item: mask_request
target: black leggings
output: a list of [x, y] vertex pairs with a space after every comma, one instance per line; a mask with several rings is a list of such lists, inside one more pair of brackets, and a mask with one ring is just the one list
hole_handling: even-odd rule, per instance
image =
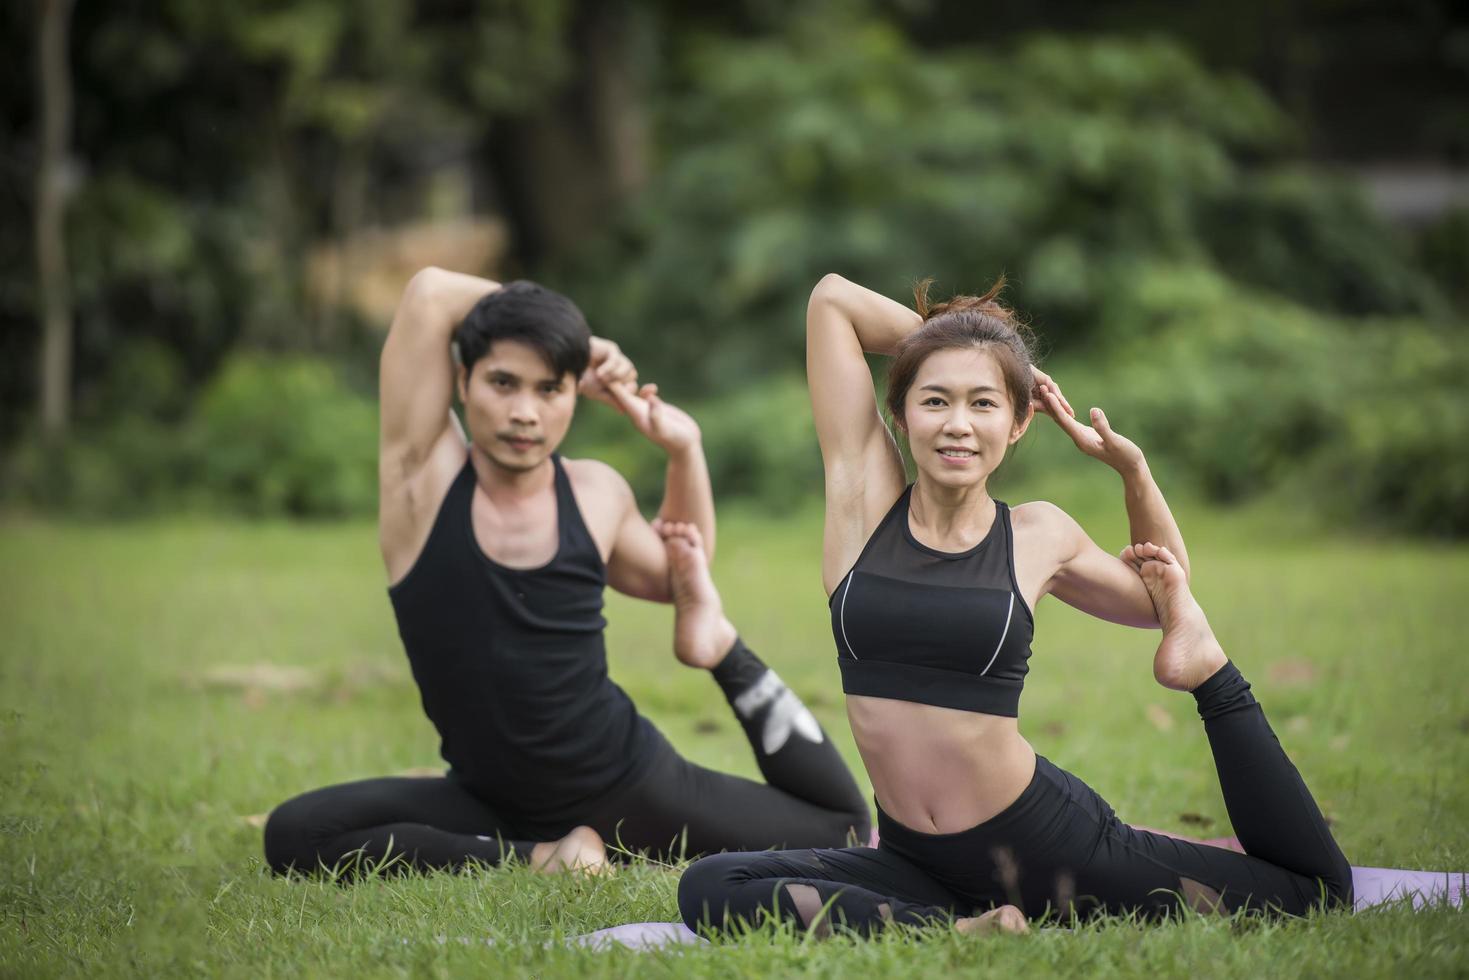
[[868, 838], [868, 806], [839, 753], [795, 695], [741, 643], [713, 673], [740, 720], [766, 783], [714, 771], [685, 761], [649, 722], [646, 757], [626, 781], [574, 813], [552, 816], [522, 813], [514, 807], [515, 786], [495, 786], [491, 793], [455, 778], [377, 778], [317, 789], [283, 803], [270, 814], [264, 837], [266, 861], [278, 873], [384, 864], [421, 870], [455, 868], [474, 863], [495, 866], [511, 853], [527, 860], [535, 843], [557, 839], [579, 824], [590, 825], [611, 845], [665, 859], [731, 850], [839, 845]]
[[[754, 924], [766, 915], [824, 929], [836, 924], [866, 934], [893, 922], [920, 924], [975, 914], [1002, 904], [1015, 904], [1029, 917], [1131, 913], [1160, 918], [1185, 906], [1202, 910], [1258, 910], [1300, 915], [1321, 904], [1352, 906], [1351, 870], [1300, 776], [1284, 752], [1239, 671], [1229, 663], [1195, 692], [1213, 754], [1226, 806], [1245, 854], [1138, 830], [1121, 822], [1107, 803], [1080, 780], [1038, 756], [1035, 775], [1020, 797], [997, 816], [967, 831], [927, 835], [901, 825], [879, 810], [878, 848], [819, 849], [771, 854], [722, 854], [704, 858], [688, 868], [678, 887], [681, 916], [691, 928], [728, 929], [738, 920]], [[812, 910], [829, 907], [826, 917], [816, 920]]]

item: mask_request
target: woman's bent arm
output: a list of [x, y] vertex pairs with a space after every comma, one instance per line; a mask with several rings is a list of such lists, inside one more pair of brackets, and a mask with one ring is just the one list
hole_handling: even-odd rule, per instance
[[1190, 575], [1190, 566], [1181, 532], [1161, 491], [1152, 476], [1145, 459], [1140, 458], [1135, 465], [1118, 471], [1123, 480], [1125, 504], [1129, 520], [1131, 541], [1135, 543], [1147, 542], [1166, 547], [1173, 553], [1186, 575]]
[[823, 278], [812, 291], [807, 314], [807, 374], [815, 424], [825, 467], [826, 515], [823, 580], [829, 594], [856, 559], [869, 533], [900, 493], [906, 480], [897, 446], [882, 419], [863, 352], [887, 353], [922, 321], [917, 314], [880, 295], [832, 274]]

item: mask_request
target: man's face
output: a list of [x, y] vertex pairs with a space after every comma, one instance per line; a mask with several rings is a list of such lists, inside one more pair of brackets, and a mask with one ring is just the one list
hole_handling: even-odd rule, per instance
[[459, 394], [464, 406], [470, 440], [496, 464], [512, 471], [527, 471], [543, 463], [565, 437], [574, 412], [576, 397], [575, 378], [569, 373], [557, 378], [538, 350], [517, 341], [505, 340], [494, 342], [488, 352], [459, 376]]

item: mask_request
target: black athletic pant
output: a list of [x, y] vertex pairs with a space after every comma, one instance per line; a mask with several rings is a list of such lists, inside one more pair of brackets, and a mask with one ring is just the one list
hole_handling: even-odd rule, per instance
[[455, 778], [377, 778], [318, 789], [285, 802], [271, 813], [264, 834], [266, 862], [277, 872], [375, 866], [391, 860], [416, 869], [456, 868], [471, 863], [495, 865], [511, 852], [526, 860], [535, 842], [555, 840], [580, 823], [592, 826], [611, 845], [664, 858], [774, 847], [837, 846], [869, 837], [868, 805], [840, 755], [799, 699], [739, 641], [713, 673], [750, 741], [765, 783], [714, 771], [685, 761], [649, 723], [648, 757], [625, 782], [579, 812], [550, 818], [506, 814], [517, 794], [514, 786], [495, 786], [489, 793]]
[[891, 922], [918, 924], [975, 914], [1002, 904], [1016, 904], [1029, 918], [1131, 912], [1159, 918], [1185, 905], [1202, 910], [1267, 910], [1298, 915], [1319, 904], [1352, 906], [1351, 870], [1296, 769], [1287, 757], [1237, 669], [1230, 663], [1194, 692], [1215, 760], [1225, 804], [1245, 854], [1138, 830], [1121, 822], [1107, 803], [1080, 780], [1038, 757], [1035, 777], [1015, 802], [989, 821], [957, 834], [924, 834], [902, 826], [879, 810], [879, 847], [713, 855], [690, 865], [679, 884], [681, 917], [692, 928], [729, 928], [737, 919], [754, 924], [767, 914], [824, 930], [836, 923], [866, 934]]

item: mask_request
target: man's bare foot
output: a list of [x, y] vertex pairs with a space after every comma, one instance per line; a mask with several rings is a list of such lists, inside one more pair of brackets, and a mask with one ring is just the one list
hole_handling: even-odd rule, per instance
[[559, 840], [538, 843], [533, 846], [530, 862], [532, 869], [540, 873], [547, 874], [568, 871], [584, 874], [599, 874], [610, 869], [603, 840], [593, 828], [586, 826], [577, 826]]
[[707, 560], [697, 526], [691, 523], [660, 522], [657, 527], [667, 550], [675, 611], [674, 653], [681, 662], [692, 667], [711, 669], [718, 665], [733, 646], [737, 636], [735, 628], [723, 614], [721, 599], [709, 573]]
[[1029, 932], [1028, 922], [1022, 912], [1015, 905], [1003, 905], [977, 916], [955, 919], [954, 928], [962, 934], [986, 935], [1007, 934], [1023, 935]]
[[[1189, 591], [1186, 574], [1168, 548], [1146, 545], [1152, 556], [1140, 560], [1138, 572], [1153, 602], [1164, 636], [1154, 658], [1154, 677], [1163, 687], [1183, 691], [1193, 691], [1225, 664], [1227, 658], [1214, 635], [1202, 609]], [[1134, 546], [1139, 552], [1145, 546]]]

